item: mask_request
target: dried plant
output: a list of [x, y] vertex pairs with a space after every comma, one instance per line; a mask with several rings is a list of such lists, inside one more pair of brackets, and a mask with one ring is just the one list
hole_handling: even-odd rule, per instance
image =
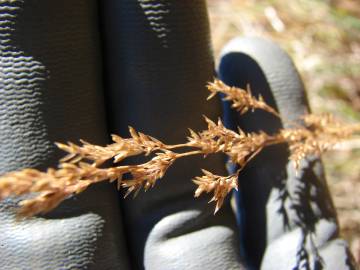
[[176, 160], [177, 156], [174, 152], [170, 151], [166, 151], [161, 153], [157, 153], [155, 157], [148, 162], [140, 165], [130, 166], [128, 173], [129, 172], [133, 176], [133, 180], [127, 180], [122, 182], [121, 186], [128, 189], [125, 197], [129, 195], [130, 193], [134, 191], [138, 192], [142, 187], [146, 190], [154, 186], [157, 180], [163, 177], [166, 171], [172, 164]]
[[228, 176], [221, 176], [215, 175], [210, 172], [203, 169], [204, 176], [196, 177], [193, 181], [198, 187], [195, 192], [195, 197], [199, 196], [204, 192], [208, 193], [213, 191], [214, 195], [210, 201], [216, 201], [215, 213], [220, 209], [227, 194], [233, 189], [237, 190], [238, 186], [238, 175], [239, 171], [235, 174]]
[[143, 154], [147, 155], [156, 150], [167, 148], [162, 142], [152, 137], [136, 131], [131, 127], [129, 127], [129, 131], [131, 138], [124, 139], [116, 135], [112, 135], [113, 144], [104, 147], [96, 145], [93, 145], [81, 139], [82, 147], [69, 142], [68, 145], [60, 143], [56, 143], [57, 146], [69, 154], [60, 160], [60, 162], [68, 162], [75, 163], [83, 159], [87, 159], [95, 162], [95, 165], [99, 166], [109, 159], [114, 158], [114, 163], [119, 162], [128, 157]]
[[340, 122], [332, 116], [328, 114], [322, 115], [314, 115], [311, 114], [303, 116], [304, 127], [289, 129], [284, 129], [280, 131], [279, 137], [281, 142], [282, 139], [288, 143], [291, 152], [290, 159], [294, 161], [297, 168], [298, 168], [301, 160], [310, 155], [314, 155], [318, 156], [322, 153], [344, 140], [350, 138], [355, 133], [360, 131], [360, 124], [347, 125]]
[[254, 111], [256, 109], [260, 109], [268, 112], [274, 115], [279, 116], [279, 115], [271, 106], [267, 105], [260, 95], [257, 100], [251, 93], [250, 86], [248, 85], [246, 90], [235, 87], [228, 86], [221, 81], [215, 78], [214, 82], [208, 83], [207, 88], [211, 93], [208, 98], [208, 100], [215, 96], [218, 93], [222, 93], [226, 95], [224, 99], [232, 102], [232, 108], [236, 109], [241, 114], [243, 114], [250, 110]]
[[[219, 176], [205, 170], [203, 176], [194, 178], [193, 181], [197, 186], [194, 197], [198, 197], [203, 193], [214, 192], [211, 200], [216, 202], [215, 213], [220, 209], [227, 194], [238, 187], [237, 177], [240, 172], [263, 148], [273, 144], [288, 143], [291, 154], [290, 158], [297, 168], [301, 160], [310, 155], [319, 155], [341, 141], [350, 137], [360, 131], [360, 124], [350, 125], [341, 123], [329, 115], [305, 115], [303, 119], [304, 125], [293, 128], [280, 130], [277, 134], [270, 135], [264, 132], [252, 133], [247, 133], [238, 128], [237, 132], [226, 128], [220, 119], [216, 123], [205, 117], [207, 124], [207, 129], [200, 132], [190, 130], [190, 134], [185, 143], [173, 145], [168, 145], [148, 135], [138, 132], [129, 126], [130, 138], [124, 138], [112, 134], [112, 143], [106, 146], [98, 146], [81, 140], [79, 145], [72, 143], [65, 144], [57, 143], [58, 147], [68, 153], [65, 157], [60, 160], [58, 169], [49, 169], [45, 172], [32, 169], [25, 169], [21, 171], [8, 173], [0, 177], [0, 200], [12, 196], [30, 195], [30, 197], [20, 201], [20, 216], [29, 216], [50, 211], [56, 207], [64, 200], [70, 196], [84, 191], [89, 185], [104, 181], [117, 181], [119, 187], [127, 190], [125, 197], [132, 193], [136, 194], [142, 189], [147, 190], [155, 185], [158, 180], [163, 177], [169, 167], [178, 159], [193, 155], [201, 155], [205, 156], [218, 153], [224, 153], [235, 163], [239, 165], [239, 169], [236, 174], [228, 176]], [[228, 86], [219, 80], [208, 84], [208, 88], [211, 93], [210, 98], [219, 93], [225, 94], [225, 99], [233, 102], [232, 106], [242, 114], [250, 110], [260, 109], [280, 117], [276, 110], [265, 103], [261, 96], [257, 99], [251, 95], [249, 88], [246, 90]], [[142, 155], [146, 156], [151, 153], [155, 154], [153, 158], [142, 164], [116, 166], [105, 168], [103, 166], [105, 161], [112, 159], [115, 164], [131, 156]], [[181, 152], [174, 152], [180, 148], [190, 150]], [[129, 175], [128, 179], [123, 179], [123, 175]]]

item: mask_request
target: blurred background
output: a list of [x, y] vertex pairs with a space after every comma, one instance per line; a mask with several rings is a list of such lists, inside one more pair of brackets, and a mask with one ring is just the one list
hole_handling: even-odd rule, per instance
[[[275, 41], [291, 55], [301, 75], [306, 87], [310, 104], [314, 113], [321, 113], [328, 112], [347, 122], [360, 122], [360, 0], [291, 0], [287, 1], [279, 0], [208, 0], [208, 4], [212, 35], [214, 53], [217, 58], [224, 44], [232, 38], [241, 35], [266, 37]], [[342, 237], [347, 239], [358, 263], [360, 263], [360, 139], [354, 139], [338, 146], [336, 150], [331, 151], [323, 156], [328, 182], [338, 214]]]

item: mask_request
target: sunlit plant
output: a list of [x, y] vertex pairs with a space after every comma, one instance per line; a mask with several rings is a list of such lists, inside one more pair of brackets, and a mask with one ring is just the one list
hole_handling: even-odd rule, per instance
[[[235, 131], [226, 128], [220, 119], [216, 123], [206, 117], [207, 129], [199, 132], [190, 130], [190, 134], [184, 143], [169, 145], [155, 138], [137, 131], [133, 128], [129, 127], [130, 138], [124, 138], [112, 134], [112, 143], [106, 146], [95, 145], [81, 140], [79, 145], [70, 142], [66, 144], [56, 143], [58, 147], [68, 154], [60, 160], [57, 168], [50, 168], [43, 172], [35, 169], [26, 169], [16, 172], [11, 172], [0, 177], [0, 199], [28, 194], [34, 194], [29, 198], [20, 201], [19, 216], [30, 216], [47, 212], [55, 208], [66, 198], [84, 191], [91, 185], [105, 181], [117, 181], [118, 188], [126, 190], [125, 197], [132, 193], [137, 194], [142, 189], [147, 190], [155, 185], [159, 179], [163, 177], [168, 169], [176, 160], [194, 155], [201, 155], [206, 156], [219, 153], [225, 153], [232, 162], [238, 165], [238, 170], [234, 174], [226, 176], [217, 175], [202, 169], [203, 176], [198, 176], [193, 179], [196, 188], [194, 196], [197, 197], [204, 193], [213, 193], [212, 201], [216, 201], [215, 213], [220, 209], [226, 196], [234, 189], [238, 189], [238, 177], [244, 167], [265, 147], [276, 144], [288, 144], [290, 152], [289, 158], [297, 169], [301, 160], [309, 156], [318, 156], [341, 141], [349, 138], [360, 131], [360, 124], [343, 124], [330, 115], [317, 115], [310, 114], [302, 116], [302, 125], [294, 123], [293, 128], [281, 129], [278, 133], [270, 135], [264, 132], [252, 133], [247, 133], [239, 128]], [[252, 96], [250, 89], [246, 90], [228, 86], [217, 79], [207, 85], [210, 94], [209, 99], [220, 93], [226, 95], [224, 99], [232, 102], [232, 107], [241, 114], [257, 110], [262, 110], [280, 118], [279, 113], [265, 102], [261, 96], [257, 97]], [[126, 165], [126, 158], [139, 155], [150, 156], [149, 160], [143, 164]], [[113, 160], [113, 166], [108, 167], [103, 165], [109, 160]]]

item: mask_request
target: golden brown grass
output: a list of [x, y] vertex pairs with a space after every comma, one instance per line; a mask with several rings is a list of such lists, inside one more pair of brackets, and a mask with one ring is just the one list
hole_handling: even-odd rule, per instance
[[261, 96], [255, 98], [251, 93], [250, 86], [248, 85], [246, 90], [235, 87], [231, 87], [224, 84], [221, 80], [215, 79], [214, 82], [208, 83], [207, 88], [211, 93], [208, 98], [208, 100], [215, 96], [218, 93], [222, 93], [226, 95], [224, 99], [232, 102], [231, 107], [237, 110], [241, 114], [243, 114], [250, 110], [254, 111], [256, 109], [260, 109], [268, 112], [274, 115], [279, 117], [279, 114], [270, 106], [266, 104]]
[[[33, 169], [25, 169], [21, 171], [8, 173], [0, 177], [0, 199], [28, 194], [35, 194], [32, 198], [21, 201], [19, 213], [22, 216], [29, 216], [50, 211], [71, 195], [77, 194], [85, 190], [88, 186], [102, 181], [117, 182], [119, 188], [127, 189], [126, 196], [132, 193], [136, 194], [142, 189], [147, 190], [155, 185], [158, 180], [163, 177], [167, 170], [178, 158], [185, 158], [192, 155], [201, 155], [205, 156], [218, 153], [224, 153], [235, 163], [239, 165], [239, 170], [234, 175], [226, 176], [219, 176], [203, 169], [204, 176], [192, 179], [197, 187], [194, 197], [198, 197], [203, 193], [214, 192], [211, 200], [216, 202], [215, 213], [219, 210], [229, 192], [238, 187], [237, 179], [240, 172], [263, 148], [273, 144], [288, 143], [291, 154], [290, 158], [297, 167], [301, 160], [310, 155], [318, 155], [334, 146], [339, 142], [350, 137], [360, 130], [360, 125], [349, 125], [341, 123], [329, 115], [304, 115], [303, 119], [304, 125], [289, 129], [280, 130], [278, 134], [270, 135], [264, 132], [254, 133], [246, 133], [239, 128], [237, 132], [226, 128], [220, 120], [216, 123], [205, 117], [207, 124], [207, 129], [200, 132], [190, 130], [190, 134], [185, 143], [173, 145], [168, 145], [148, 135], [136, 131], [129, 126], [130, 138], [123, 138], [116, 135], [112, 136], [113, 143], [106, 146], [99, 146], [83, 141], [78, 145], [71, 143], [66, 144], [56, 143], [58, 147], [68, 153], [59, 163], [58, 168], [43, 172]], [[219, 93], [225, 94], [225, 99], [233, 101], [233, 107], [242, 114], [256, 109], [260, 109], [279, 117], [279, 114], [260, 97], [256, 98], [251, 95], [250, 90], [246, 90], [228, 86], [218, 80], [208, 84], [208, 88], [211, 93], [210, 98]], [[152, 152], [155, 156], [143, 164], [115, 166], [115, 164], [129, 157], [139, 155], [149, 156]], [[104, 162], [113, 158], [114, 167], [103, 167]], [[130, 179], [123, 180], [124, 174], [131, 175]]]

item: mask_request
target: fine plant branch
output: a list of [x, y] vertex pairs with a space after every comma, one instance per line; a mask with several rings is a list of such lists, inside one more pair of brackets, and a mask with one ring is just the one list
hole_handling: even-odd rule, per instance
[[215, 201], [216, 205], [214, 213], [216, 213], [221, 207], [223, 203], [225, 198], [230, 191], [234, 189], [237, 190], [238, 188], [238, 176], [240, 171], [239, 169], [236, 173], [229, 176], [223, 176], [215, 175], [210, 172], [206, 170], [202, 169], [204, 175], [200, 177], [194, 177], [193, 181], [198, 187], [195, 192], [194, 197], [198, 197], [204, 192], [208, 193], [211, 192], [215, 192], [210, 202]]
[[241, 114], [243, 114], [250, 110], [254, 111], [256, 109], [260, 109], [270, 113], [280, 118], [279, 113], [273, 108], [265, 103], [265, 102], [261, 95], [256, 99], [251, 93], [250, 87], [248, 84], [246, 90], [235, 87], [228, 86], [220, 80], [214, 78], [213, 82], [208, 83], [207, 88], [212, 93], [208, 96], [208, 100], [214, 97], [218, 93], [222, 93], [227, 96], [223, 99], [232, 102], [231, 107], [237, 110]]
[[[270, 135], [262, 131], [255, 133], [247, 133], [239, 128], [235, 131], [226, 128], [220, 119], [216, 123], [204, 116], [208, 128], [200, 132], [196, 132], [190, 129], [186, 142], [172, 145], [168, 145], [153, 137], [137, 131], [129, 126], [129, 138], [112, 135], [112, 143], [106, 146], [100, 146], [81, 140], [79, 145], [70, 142], [66, 144], [56, 143], [59, 148], [68, 154], [59, 161], [58, 169], [51, 168], [44, 172], [33, 169], [25, 169], [21, 171], [8, 173], [0, 177], [0, 200], [9, 197], [31, 194], [32, 196], [20, 202], [19, 216], [30, 216], [50, 211], [58, 206], [64, 200], [83, 191], [89, 186], [96, 183], [106, 181], [112, 182], [117, 181], [117, 188], [126, 190], [125, 198], [132, 193], [136, 196], [141, 189], [147, 190], [153, 187], [165, 174], [177, 159], [197, 155], [206, 156], [219, 153], [225, 153], [232, 162], [239, 165], [239, 169], [235, 174], [228, 176], [222, 176], [216, 175], [206, 170], [202, 170], [204, 175], [193, 179], [194, 184], [198, 186], [193, 196], [197, 197], [204, 193], [213, 193], [212, 199], [216, 204], [215, 213], [220, 209], [227, 195], [234, 189], [238, 189], [238, 176], [242, 169], [266, 147], [272, 145], [285, 143], [289, 145], [290, 154], [289, 159], [294, 162], [295, 167], [298, 168], [301, 160], [311, 155], [319, 155], [344, 140], [348, 139], [360, 131], [360, 124], [343, 124], [330, 115], [314, 115], [310, 114], [303, 116], [303, 126], [297, 125], [293, 128], [283, 129], [276, 134]], [[219, 93], [225, 94], [225, 99], [233, 102], [232, 107], [238, 110], [241, 114], [259, 109], [280, 117], [274, 109], [265, 103], [261, 97], [257, 98], [252, 96], [249, 89], [246, 90], [228, 86], [218, 80], [208, 84], [208, 88], [211, 93], [210, 98]], [[153, 157], [143, 164], [115, 166], [117, 162], [125, 163], [127, 158], [138, 155], [149, 156], [151, 153]], [[105, 162], [112, 159], [114, 166], [104, 167]]]

